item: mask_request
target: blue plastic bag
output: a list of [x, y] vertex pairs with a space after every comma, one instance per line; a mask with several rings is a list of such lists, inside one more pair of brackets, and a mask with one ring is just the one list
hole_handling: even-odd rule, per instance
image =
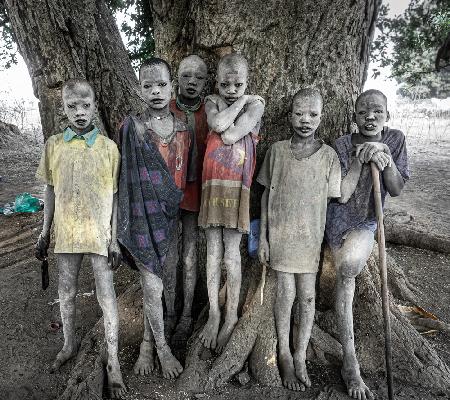
[[259, 239], [260, 229], [260, 219], [255, 219], [250, 222], [250, 230], [248, 238], [248, 251], [249, 255], [253, 258], [257, 258], [258, 254]]

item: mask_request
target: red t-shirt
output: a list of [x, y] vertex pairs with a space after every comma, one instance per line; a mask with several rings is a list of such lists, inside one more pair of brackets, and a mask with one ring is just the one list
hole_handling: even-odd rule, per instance
[[187, 124], [192, 132], [193, 137], [191, 140], [193, 144], [189, 153], [189, 163], [193, 163], [195, 165], [196, 177], [196, 181], [188, 181], [183, 191], [184, 195], [179, 208], [194, 212], [198, 212], [200, 208], [202, 177], [203, 161], [206, 149], [206, 144], [208, 132], [208, 127], [204, 104], [200, 105], [199, 109], [194, 112], [180, 110], [177, 106], [175, 98], [170, 103], [170, 109], [175, 115], [179, 119]]

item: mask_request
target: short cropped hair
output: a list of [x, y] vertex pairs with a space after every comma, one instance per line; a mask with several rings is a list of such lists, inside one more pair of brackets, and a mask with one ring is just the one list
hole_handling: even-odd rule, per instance
[[322, 107], [323, 105], [323, 98], [319, 90], [315, 88], [310, 88], [306, 87], [308, 88], [303, 88], [298, 90], [292, 97], [290, 105], [290, 110], [292, 113], [292, 108], [295, 100], [298, 98], [317, 98], [320, 100]]
[[190, 60], [195, 61], [206, 69], [206, 71], [208, 70], [207, 66], [203, 59], [197, 55], [193, 54], [190, 55], [182, 59], [179, 65], [178, 70], [178, 74], [179, 72], [183, 66], [183, 64], [184, 64]]
[[81, 85], [88, 86], [91, 91], [95, 101], [95, 92], [92, 86], [89, 81], [84, 78], [71, 78], [64, 82], [62, 86], [61, 93], [64, 94], [64, 91], [68, 90], [73, 91], [74, 91], [76, 86]]
[[242, 65], [248, 72], [248, 63], [245, 57], [239, 53], [235, 52], [229, 54], [227, 54], [220, 59], [218, 64], [217, 71], [218, 74], [220, 70], [233, 68], [237, 65]]
[[139, 81], [141, 78], [141, 74], [144, 69], [150, 67], [155, 66], [162, 65], [166, 67], [169, 74], [170, 81], [172, 78], [172, 71], [170, 66], [167, 61], [163, 59], [155, 57], [151, 57], [143, 62], [140, 66], [139, 71]]
[[377, 95], [383, 98], [384, 101], [387, 109], [387, 98], [385, 94], [379, 90], [375, 89], [370, 89], [361, 93], [357, 98], [355, 102], [355, 110], [358, 104], [361, 100], [363, 98], [370, 95]]

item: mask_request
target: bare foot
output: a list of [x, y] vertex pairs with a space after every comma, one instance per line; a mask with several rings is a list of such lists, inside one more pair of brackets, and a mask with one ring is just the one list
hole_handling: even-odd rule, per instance
[[360, 376], [359, 367], [355, 368], [350, 368], [346, 369], [342, 368], [341, 373], [342, 377], [344, 381], [348, 391], [348, 395], [353, 398], [360, 400], [373, 400], [374, 396], [373, 395]]
[[216, 317], [209, 316], [208, 320], [202, 331], [199, 336], [203, 345], [209, 349], [215, 349], [217, 344], [217, 337], [220, 321], [220, 315]]
[[307, 370], [305, 359], [304, 355], [299, 355], [301, 354], [294, 353], [293, 359], [294, 361], [295, 370], [295, 374], [299, 381], [301, 381], [307, 388], [311, 387], [311, 381], [308, 375]]
[[66, 347], [68, 348], [63, 347], [63, 348], [57, 355], [55, 360], [50, 367], [49, 370], [50, 373], [53, 373], [59, 370], [60, 367], [77, 354], [78, 346], [74, 346], [72, 347]]
[[171, 378], [177, 378], [183, 370], [183, 368], [177, 359], [173, 355], [168, 345], [166, 344], [160, 348], [156, 348], [158, 356], [161, 366], [163, 376], [168, 379]]
[[144, 376], [149, 374], [153, 371], [155, 366], [154, 363], [154, 347], [153, 342], [147, 341], [148, 340], [143, 340], [140, 346], [140, 351], [139, 356], [133, 368], [134, 374]]
[[126, 394], [127, 390], [124, 384], [118, 360], [108, 361], [106, 368], [108, 382], [107, 387], [108, 387], [109, 395], [112, 399], [120, 399]]
[[166, 341], [169, 343], [173, 333], [175, 327], [177, 322], [177, 318], [176, 315], [167, 315], [165, 319], [164, 320], [164, 332]]
[[289, 353], [285, 355], [279, 355], [278, 363], [279, 365], [279, 370], [283, 385], [285, 388], [296, 391], [305, 391], [305, 386], [296, 378], [295, 371], [292, 357]]
[[217, 350], [218, 352], [222, 352], [222, 351], [228, 342], [229, 339], [236, 325], [237, 321], [237, 318], [236, 320], [229, 323], [229, 322], [225, 321], [218, 335], [217, 340]]
[[174, 335], [172, 337], [172, 343], [175, 347], [180, 348], [185, 346], [192, 332], [193, 328], [193, 322], [191, 317], [187, 316], [181, 316], [179, 320], [178, 325], [176, 326]]

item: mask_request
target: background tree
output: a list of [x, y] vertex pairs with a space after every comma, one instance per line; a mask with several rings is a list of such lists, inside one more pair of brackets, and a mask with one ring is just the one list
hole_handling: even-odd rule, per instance
[[[311, 84], [320, 89], [324, 98], [324, 116], [320, 134], [328, 143], [350, 128], [353, 105], [366, 79], [370, 47], [380, 2], [376, 0], [266, 0], [262, 6], [260, 0], [207, 0], [150, 0], [156, 54], [165, 58], [175, 67], [186, 54], [196, 53], [207, 61], [213, 82], [215, 66], [222, 55], [238, 50], [248, 58], [250, 67], [249, 92], [261, 95], [267, 100], [261, 144], [257, 147], [259, 162], [271, 143], [290, 136], [286, 115], [291, 95], [300, 87]], [[33, 0], [6, 0], [7, 14], [21, 53], [26, 61], [40, 105], [42, 121], [47, 135], [58, 131], [61, 121], [59, 88], [67, 78], [81, 75], [93, 82], [99, 101], [99, 120], [112, 136], [122, 116], [142, 106], [136, 87], [136, 79], [110, 10], [102, 0], [48, 0], [44, 2]], [[272, 310], [276, 282], [273, 274], [269, 273], [263, 290], [260, 264], [243, 257], [243, 283], [241, 292], [242, 316], [224, 352], [218, 357], [205, 360], [195, 332], [190, 342], [185, 371], [177, 384], [186, 389], [204, 390], [227, 382], [248, 361], [249, 368], [256, 380], [269, 385], [280, 385], [276, 359], [277, 343]], [[398, 379], [443, 391], [450, 389], [450, 371], [433, 349], [400, 314], [392, 302], [394, 341], [394, 363]], [[358, 279], [355, 300], [355, 335], [363, 373], [375, 375], [383, 372], [381, 301], [376, 263], [373, 256], [368, 263], [369, 267]], [[341, 356], [340, 345], [336, 340], [332, 309], [333, 269], [325, 261], [321, 278], [321, 302], [311, 342], [310, 358], [322, 363], [333, 363]], [[86, 389], [101, 396], [103, 369], [98, 356], [102, 341], [101, 322], [84, 341], [63, 399], [86, 399]], [[138, 346], [141, 329], [141, 293], [138, 286], [134, 285], [120, 298], [121, 346]], [[400, 270], [391, 266], [391, 285], [399, 298], [413, 299]], [[251, 214], [258, 216], [258, 188], [255, 184]], [[200, 258], [204, 264], [204, 246]], [[197, 327], [202, 325], [201, 315]]]
[[[400, 94], [413, 98], [419, 93], [423, 97], [435, 97], [444, 98], [450, 96], [450, 60], [448, 52], [450, 40], [450, 3], [446, 0], [412, 0], [403, 14], [391, 18], [387, 18], [388, 8], [385, 4], [381, 8], [377, 26], [381, 32], [374, 41], [372, 56], [375, 61], [379, 61], [381, 67], [391, 67], [392, 75], [401, 85]], [[376, 76], [380, 71], [375, 71]]]

